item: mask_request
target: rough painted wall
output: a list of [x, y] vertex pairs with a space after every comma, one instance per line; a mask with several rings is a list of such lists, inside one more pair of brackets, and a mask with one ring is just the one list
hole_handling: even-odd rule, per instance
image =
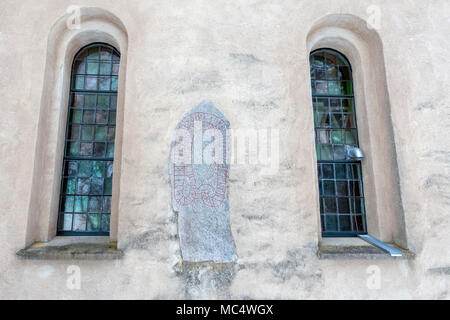
[[[76, 5], [104, 7], [121, 19], [127, 29], [129, 40], [124, 115], [124, 136], [121, 175], [119, 243], [126, 256], [119, 261], [44, 261], [20, 260], [14, 253], [24, 247], [39, 112], [43, 83], [48, 34], [51, 27], [65, 12], [71, 1], [3, 0], [0, 5], [0, 91], [2, 114], [0, 121], [0, 204], [0, 298], [268, 298], [449, 298], [449, 243], [450, 145], [448, 134], [450, 123], [449, 61], [450, 4], [447, 0], [425, 1], [288, 0], [284, 1], [138, 1], [80, 0]], [[382, 39], [406, 226], [408, 246], [418, 256], [413, 260], [319, 260], [316, 255], [319, 234], [318, 207], [315, 203], [314, 150], [309, 84], [308, 53], [305, 47], [306, 36], [315, 21], [330, 13], [349, 13], [367, 20], [371, 4], [381, 8], [381, 27], [378, 31]], [[176, 218], [171, 208], [168, 166], [172, 133], [181, 116], [204, 99], [209, 99], [221, 110], [234, 128], [278, 128], [280, 132], [280, 168], [276, 175], [262, 175], [258, 166], [231, 167], [229, 192], [231, 227], [239, 258], [236, 264], [211, 265], [181, 263]], [[79, 265], [82, 275], [81, 290], [70, 290], [66, 285], [68, 265]], [[367, 288], [367, 268], [372, 265], [379, 266], [381, 278], [380, 290]]]

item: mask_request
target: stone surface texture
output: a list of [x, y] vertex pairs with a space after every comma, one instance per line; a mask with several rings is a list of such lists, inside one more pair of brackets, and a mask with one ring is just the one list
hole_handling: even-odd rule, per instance
[[[230, 227], [228, 192], [228, 180], [230, 165], [226, 163], [229, 123], [220, 111], [215, 108], [212, 102], [204, 101], [188, 112], [175, 129], [188, 133], [189, 141], [179, 140], [180, 136], [176, 135], [174, 138], [169, 167], [172, 189], [172, 205], [178, 216], [178, 233], [180, 240], [181, 255], [184, 261], [199, 262], [207, 261], [220, 262], [228, 262], [235, 261], [237, 257]], [[214, 149], [206, 149], [210, 146], [214, 146], [214, 142], [205, 135], [210, 130], [215, 130], [222, 138], [216, 137], [221, 156], [219, 161], [208, 160], [204, 155], [210, 150], [209, 154], [213, 155]], [[178, 150], [178, 147], [191, 155], [185, 159], [178, 159], [174, 153]], [[195, 148], [196, 140], [200, 142], [199, 148]]]

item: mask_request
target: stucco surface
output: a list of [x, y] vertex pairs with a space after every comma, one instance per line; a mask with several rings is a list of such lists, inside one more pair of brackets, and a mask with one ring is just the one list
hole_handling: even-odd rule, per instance
[[[0, 119], [0, 298], [76, 299], [121, 298], [153, 299], [176, 298], [234, 298], [343, 299], [418, 298], [449, 299], [450, 269], [449, 238], [450, 186], [450, 90], [450, 41], [450, 2], [445, 0], [426, 1], [406, 0], [387, 1], [379, 0], [195, 1], [139, 1], [79, 0], [76, 5], [106, 9], [122, 22], [127, 34], [126, 68], [120, 75], [125, 81], [118, 87], [123, 97], [120, 178], [115, 185], [118, 216], [114, 238], [125, 255], [121, 260], [108, 261], [22, 260], [15, 253], [33, 241], [47, 241], [54, 235], [42, 236], [33, 225], [49, 225], [51, 206], [39, 206], [32, 196], [34, 175], [41, 166], [35, 163], [46, 132], [58, 134], [61, 130], [45, 129], [46, 108], [42, 106], [45, 75], [50, 30], [73, 2], [64, 0], [3, 0], [0, 5], [0, 96], [2, 115]], [[391, 141], [382, 141], [395, 146], [394, 153], [385, 163], [395, 160], [399, 197], [398, 202], [382, 204], [388, 209], [393, 206], [400, 208], [404, 226], [402, 244], [417, 255], [413, 260], [320, 260], [317, 256], [320, 228], [309, 72], [307, 38], [316, 21], [333, 14], [344, 14], [364, 20], [369, 19], [372, 6], [380, 9], [380, 26], [376, 31], [381, 41], [384, 61], [386, 91], [364, 84], [376, 96], [387, 96], [389, 114], [379, 114], [380, 110], [365, 111], [370, 127], [370, 117], [386, 117], [392, 124]], [[258, 165], [231, 165], [229, 181], [229, 206], [231, 230], [239, 259], [232, 264], [188, 263], [182, 261], [179, 244], [177, 218], [171, 206], [171, 189], [168, 168], [172, 135], [179, 121], [187, 111], [205, 99], [211, 100], [230, 122], [232, 128], [277, 128], [280, 133], [280, 162], [278, 171], [270, 176], [262, 173]], [[72, 291], [67, 285], [69, 265], [80, 266], [81, 287]], [[380, 272], [380, 285], [377, 290], [368, 284], [374, 264]], [[48, 137], [49, 158], [57, 164], [56, 137]], [[381, 150], [371, 127], [371, 154]], [[381, 229], [392, 221], [379, 214], [380, 220], [373, 223]], [[55, 167], [44, 173], [43, 182], [61, 169]], [[377, 165], [369, 175], [381, 175], [384, 167]], [[394, 233], [381, 234], [388, 241], [396, 237]], [[50, 198], [49, 194], [37, 192], [34, 197]], [[65, 65], [50, 66], [62, 73]]]

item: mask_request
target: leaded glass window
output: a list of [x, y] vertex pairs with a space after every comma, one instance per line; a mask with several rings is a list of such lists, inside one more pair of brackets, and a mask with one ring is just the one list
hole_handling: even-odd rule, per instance
[[111, 209], [114, 145], [116, 125], [116, 115], [118, 80], [120, 57], [119, 52], [109, 45], [97, 43], [82, 48], [75, 57], [72, 69], [69, 105], [65, 142], [58, 220], [58, 235], [109, 235], [109, 229]]
[[321, 225], [323, 236], [349, 236], [366, 233], [366, 221], [361, 166], [361, 161], [348, 160], [347, 151], [350, 146], [359, 147], [354, 98], [351, 66], [345, 57], [336, 51], [329, 49], [319, 49], [310, 54], [311, 77], [315, 132], [316, 149], [318, 165]]

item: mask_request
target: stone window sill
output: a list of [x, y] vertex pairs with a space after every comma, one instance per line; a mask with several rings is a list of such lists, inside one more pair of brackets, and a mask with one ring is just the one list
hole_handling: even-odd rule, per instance
[[394, 244], [389, 243], [389, 245], [399, 249], [404, 254], [400, 257], [393, 257], [384, 251], [358, 238], [323, 238], [319, 244], [319, 248], [317, 254], [319, 259], [338, 260], [361, 260], [384, 259], [414, 259], [414, 254], [408, 250], [400, 248]]
[[109, 242], [109, 237], [58, 237], [48, 242], [38, 242], [34, 243], [28, 247], [20, 250], [17, 253], [18, 256], [24, 259], [55, 260], [113, 260], [122, 258], [124, 254], [123, 251], [117, 248], [117, 242]]

